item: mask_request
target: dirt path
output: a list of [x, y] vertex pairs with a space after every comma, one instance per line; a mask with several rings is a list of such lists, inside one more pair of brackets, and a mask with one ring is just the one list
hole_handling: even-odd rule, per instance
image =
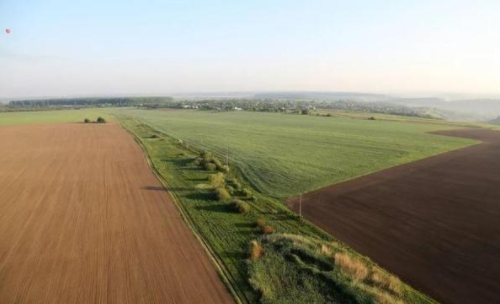
[[116, 124], [96, 125], [72, 124], [56, 124], [52, 125], [0, 127], [0, 303], [48, 303], [52, 304], [89, 303], [145, 304], [162, 303], [233, 303], [232, 299], [216, 273], [208, 257], [183, 220], [170, 198], [150, 170], [139, 147], [130, 135]]
[[[481, 144], [390, 169], [315, 191], [303, 196], [303, 214], [306, 218], [400, 277], [416, 288], [444, 303], [456, 304], [465, 303], [499, 304], [500, 298], [500, 132], [479, 129], [441, 132], [444, 135], [465, 137], [483, 140]], [[292, 199], [288, 202], [293, 210], [298, 210], [298, 199]]]

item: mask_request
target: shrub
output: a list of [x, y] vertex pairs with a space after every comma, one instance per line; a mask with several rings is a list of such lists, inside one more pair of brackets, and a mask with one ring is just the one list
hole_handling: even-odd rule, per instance
[[204, 159], [208, 159], [212, 158], [212, 156], [211, 152], [207, 151], [204, 151], [200, 153], [200, 157]]
[[234, 188], [231, 186], [226, 186], [226, 188], [229, 194], [230, 193], [232, 196], [234, 193]]
[[372, 116], [367, 119], [369, 120], [375, 120], [377, 119], [373, 116]]
[[107, 121], [102, 117], [98, 117], [96, 122], [99, 123], [106, 123]]
[[252, 261], [254, 261], [258, 259], [262, 256], [263, 252], [263, 249], [261, 245], [255, 240], [252, 240], [250, 244], [250, 257]]
[[242, 191], [244, 196], [248, 198], [252, 196], [253, 195], [252, 191], [247, 188], [244, 188]]
[[357, 281], [362, 281], [367, 277], [368, 273], [368, 269], [364, 263], [352, 257], [347, 254], [341, 253], [336, 253], [334, 257], [335, 265], [341, 269], [344, 273], [348, 275], [352, 278]]
[[301, 112], [302, 115], [309, 115], [309, 109], [302, 109]]
[[235, 199], [231, 204], [231, 209], [235, 211], [243, 214], [247, 214], [250, 210], [250, 205], [247, 203], [243, 201]]
[[208, 178], [209, 181], [214, 188], [220, 188], [224, 187], [225, 181], [225, 176], [224, 174], [219, 172], [219, 173], [209, 175]]
[[275, 231], [274, 227], [273, 227], [269, 225], [265, 225], [262, 229], [262, 233], [266, 235], [273, 234]]
[[221, 162], [219, 162], [221, 161], [215, 158], [212, 158], [211, 162], [216, 165], [218, 170], [220, 170], [223, 166]]
[[326, 114], [327, 117], [331, 117], [332, 115], [329, 113]]
[[153, 134], [153, 136], [152, 134], [150, 138], [157, 139], [155, 138], [159, 138], [159, 136], [157, 134]]
[[84, 123], [90, 123], [91, 122], [90, 119], [86, 118], [84, 119]]
[[204, 165], [204, 169], [208, 171], [216, 171], [216, 165], [212, 163], [205, 163]]
[[231, 197], [230, 195], [225, 188], [216, 188], [216, 195], [218, 200], [221, 201], [226, 201], [230, 199]]

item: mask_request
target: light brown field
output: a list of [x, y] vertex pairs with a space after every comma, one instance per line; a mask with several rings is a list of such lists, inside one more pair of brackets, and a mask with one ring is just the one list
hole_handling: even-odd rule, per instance
[[150, 304], [157, 303], [233, 303], [232, 299], [216, 273], [204, 250], [184, 222], [168, 194], [149, 169], [141, 150], [132, 137], [117, 125], [54, 124], [38, 126], [14, 126], [0, 127], [0, 303], [49, 303], [53, 304], [88, 303]]

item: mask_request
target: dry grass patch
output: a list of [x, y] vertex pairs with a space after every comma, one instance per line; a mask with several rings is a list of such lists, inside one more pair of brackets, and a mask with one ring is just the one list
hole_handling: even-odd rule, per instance
[[363, 281], [368, 275], [369, 271], [366, 265], [362, 262], [346, 254], [342, 253], [336, 253], [334, 257], [335, 265], [340, 268], [343, 272], [347, 274], [352, 278], [357, 281]]
[[405, 304], [405, 302], [399, 299], [396, 299], [387, 293], [380, 291], [376, 291], [375, 294], [376, 303], [379, 304]]
[[400, 295], [402, 290], [402, 284], [400, 280], [396, 277], [387, 274], [375, 268], [371, 275], [370, 280], [374, 286], [384, 289], [397, 295]]
[[263, 253], [263, 249], [261, 245], [255, 240], [252, 240], [250, 244], [250, 257], [252, 261], [255, 261], [261, 257]]

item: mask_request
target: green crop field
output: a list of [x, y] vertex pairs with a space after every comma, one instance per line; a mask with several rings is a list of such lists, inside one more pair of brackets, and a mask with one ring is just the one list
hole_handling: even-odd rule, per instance
[[416, 122], [357, 119], [341, 116], [324, 117], [284, 114], [244, 112], [208, 112], [189, 110], [179, 110], [161, 111], [128, 109], [114, 111], [138, 119], [158, 130], [173, 137], [211, 151], [223, 158], [228, 152], [231, 165], [238, 168], [245, 180], [261, 193], [276, 198], [284, 198], [326, 186], [383, 169], [474, 144], [472, 140], [433, 135], [426, 132], [458, 127], [453, 124], [448, 125], [439, 120], [437, 124]]
[[83, 122], [84, 118], [89, 118], [91, 120], [96, 120], [100, 116], [101, 116], [108, 120], [113, 118], [106, 113], [106, 109], [91, 109], [67, 110], [39, 111], [8, 112], [0, 112], [0, 126], [7, 125], [32, 124], [54, 123], [67, 122]]

